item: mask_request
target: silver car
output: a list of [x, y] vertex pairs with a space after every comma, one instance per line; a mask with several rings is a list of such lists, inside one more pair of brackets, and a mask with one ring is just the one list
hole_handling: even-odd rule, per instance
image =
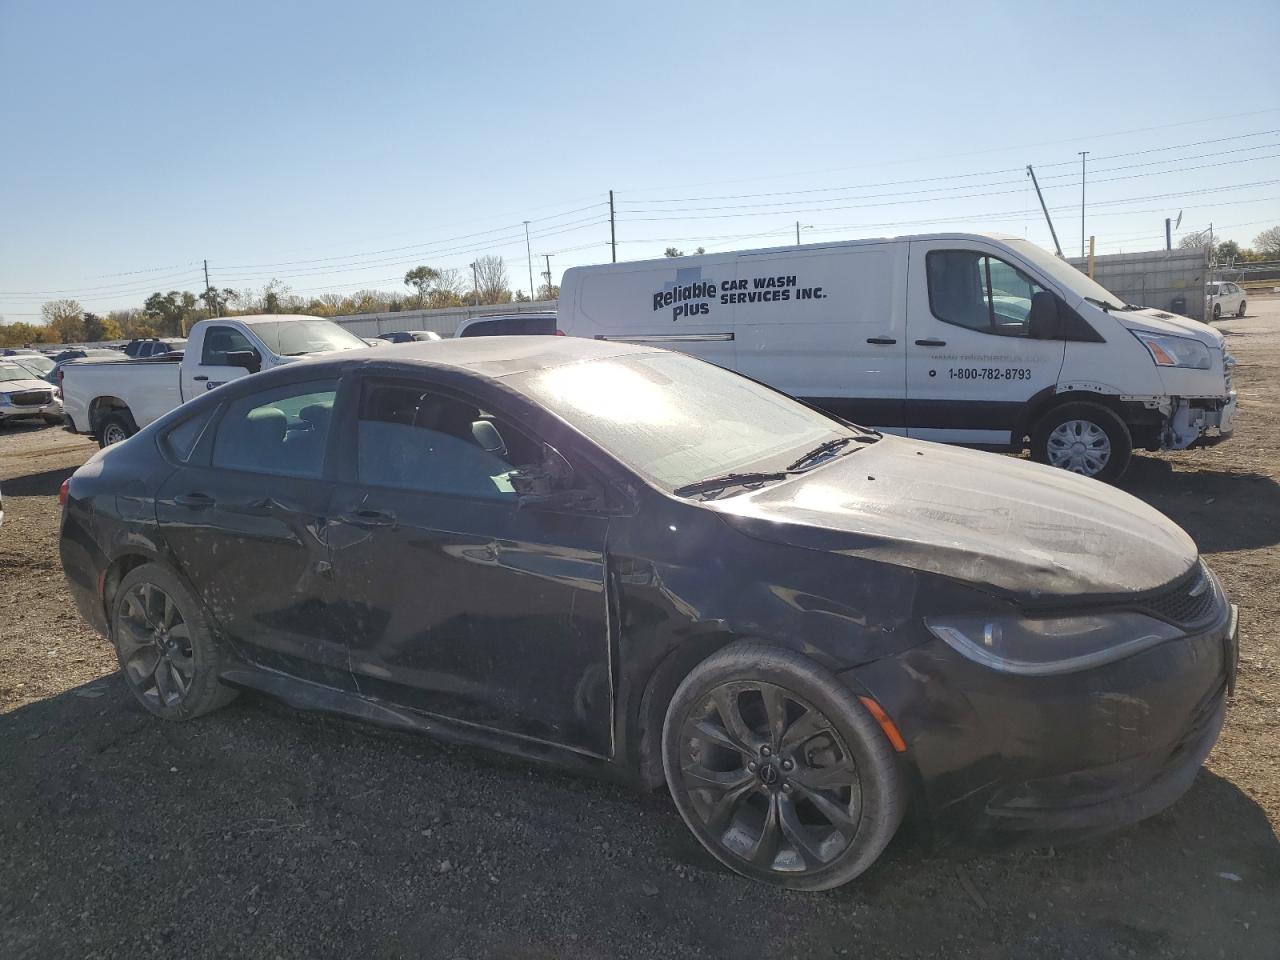
[[56, 387], [36, 377], [31, 370], [15, 362], [0, 362], [0, 424], [12, 419], [42, 418], [49, 424], [60, 424], [62, 420], [62, 405]]

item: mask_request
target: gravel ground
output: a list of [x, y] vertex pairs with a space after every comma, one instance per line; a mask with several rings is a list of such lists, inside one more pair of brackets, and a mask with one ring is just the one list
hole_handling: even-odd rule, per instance
[[728, 874], [698, 849], [665, 794], [648, 794], [321, 715], [298, 713], [248, 695], [210, 717], [180, 726], [152, 720], [128, 698], [108, 644], [85, 628], [71, 606], [58, 564], [56, 490], [61, 480], [93, 451], [90, 442], [47, 427], [0, 427], [0, 477], [7, 513], [0, 534], [0, 957], [426, 957], [461, 958], [730, 957], [1280, 957], [1280, 605], [1275, 587], [1280, 571], [1280, 301], [1260, 301], [1245, 319], [1225, 322], [1242, 398], [1238, 431], [1229, 444], [1175, 455], [1139, 455], [1122, 485], [1188, 528], [1243, 609], [1241, 680], [1222, 739], [1188, 795], [1166, 813], [1111, 836], [1072, 846], [976, 855], [942, 854], [903, 834], [868, 874], [838, 892], [815, 895], [774, 890]]

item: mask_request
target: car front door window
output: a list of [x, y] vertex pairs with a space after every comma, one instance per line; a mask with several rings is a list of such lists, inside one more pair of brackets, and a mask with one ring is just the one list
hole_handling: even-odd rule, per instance
[[930, 307], [934, 316], [943, 322], [994, 335], [1024, 337], [1028, 335], [1030, 310], [1033, 296], [1044, 289], [1021, 271], [1004, 261], [981, 252], [969, 250], [930, 251], [925, 259]]

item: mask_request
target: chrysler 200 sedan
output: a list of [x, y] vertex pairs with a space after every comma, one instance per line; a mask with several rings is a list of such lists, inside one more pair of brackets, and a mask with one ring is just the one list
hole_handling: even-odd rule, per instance
[[811, 891], [843, 884], [872, 865], [907, 814], [942, 836], [1078, 836], [1152, 815], [1184, 793], [1220, 732], [1237, 659], [1236, 613], [1186, 533], [1143, 503], [1096, 481], [1013, 459], [882, 435], [827, 416], [757, 383], [679, 353], [571, 338], [467, 338], [302, 362], [226, 384], [96, 455], [64, 485], [61, 559], [82, 616], [113, 641], [130, 691], [155, 716], [180, 721], [213, 711], [247, 688], [291, 703], [667, 787], [691, 832], [723, 864], [749, 877]]

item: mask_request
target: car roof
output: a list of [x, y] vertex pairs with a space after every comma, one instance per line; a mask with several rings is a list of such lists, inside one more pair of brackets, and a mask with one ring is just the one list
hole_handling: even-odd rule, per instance
[[[360, 355], [336, 358], [331, 354], [303, 360], [301, 364], [344, 365], [354, 362], [382, 365], [396, 363], [469, 371], [491, 377], [502, 377], [580, 362], [663, 352], [657, 349], [628, 343], [569, 337], [529, 336], [460, 338], [426, 342], [415, 341], [382, 347], [374, 351], [354, 351]], [[287, 370], [292, 364], [277, 369]]]

